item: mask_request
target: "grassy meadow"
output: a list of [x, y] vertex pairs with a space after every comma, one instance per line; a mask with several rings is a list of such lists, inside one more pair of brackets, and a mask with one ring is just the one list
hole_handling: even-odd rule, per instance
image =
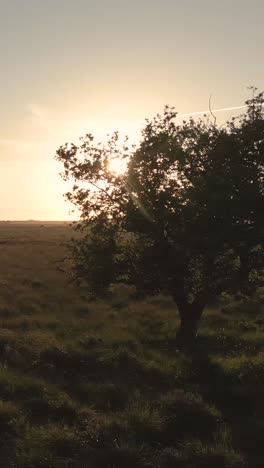
[[259, 305], [251, 305], [249, 310], [236, 304], [208, 308], [202, 319], [197, 349], [191, 354], [180, 352], [175, 345], [175, 331], [179, 321], [171, 298], [160, 296], [136, 301], [128, 288], [116, 286], [109, 301], [89, 301], [84, 290], [74, 287], [58, 268], [65, 252], [65, 242], [72, 234], [69, 226], [56, 224], [24, 224], [0, 223], [0, 467], [27, 468], [198, 468], [264, 467], [264, 314]]

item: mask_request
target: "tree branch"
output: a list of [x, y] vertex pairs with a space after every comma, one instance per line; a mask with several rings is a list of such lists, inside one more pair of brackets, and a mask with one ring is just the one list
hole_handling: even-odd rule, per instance
[[209, 100], [209, 109], [210, 113], [214, 120], [214, 126], [216, 126], [216, 122], [217, 118], [216, 117], [213, 113], [211, 106], [211, 101], [212, 95], [210, 95]]

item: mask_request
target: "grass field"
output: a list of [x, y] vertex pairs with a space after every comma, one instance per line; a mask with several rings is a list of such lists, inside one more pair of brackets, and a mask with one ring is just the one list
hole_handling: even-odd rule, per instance
[[191, 355], [180, 353], [175, 344], [175, 331], [178, 325], [175, 307], [170, 298], [161, 296], [135, 301], [126, 288], [117, 287], [109, 301], [88, 301], [85, 292], [74, 287], [57, 267], [65, 252], [64, 242], [71, 236], [70, 227], [63, 225], [31, 225], [0, 223], [0, 466], [23, 468], [85, 468], [195, 468], [264, 467], [264, 326], [264, 314], [258, 306], [249, 313], [230, 306], [225, 311], [209, 308], [203, 317], [196, 351]]

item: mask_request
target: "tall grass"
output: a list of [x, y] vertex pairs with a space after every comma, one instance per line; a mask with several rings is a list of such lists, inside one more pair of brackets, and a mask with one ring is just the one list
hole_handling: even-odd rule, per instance
[[243, 310], [208, 309], [203, 317], [195, 353], [183, 354], [176, 348], [175, 336], [178, 320], [173, 300], [164, 296], [137, 300], [132, 289], [116, 286], [109, 301], [90, 301], [85, 292], [70, 284], [62, 273], [55, 268], [65, 253], [64, 242], [71, 234], [66, 226], [44, 227], [0, 227], [1, 252], [0, 276], [0, 466], [16, 468], [86, 467], [91, 468], [105, 468], [242, 467], [264, 466], [263, 437], [264, 405], [263, 400], [264, 366], [263, 344], [264, 334], [261, 310], [249, 314]]

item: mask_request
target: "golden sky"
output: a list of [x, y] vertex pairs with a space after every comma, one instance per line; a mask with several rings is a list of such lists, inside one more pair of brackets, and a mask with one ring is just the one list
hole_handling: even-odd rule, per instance
[[[1, 198], [0, 219], [67, 219], [69, 207], [61, 195], [68, 189], [58, 175], [60, 168], [53, 157], [58, 146], [89, 132], [101, 139], [107, 133], [118, 130], [136, 139], [146, 117], [151, 117], [162, 110], [165, 104], [173, 105], [180, 114], [207, 110], [210, 93], [214, 109], [241, 106], [249, 96], [247, 86], [254, 85], [264, 90], [264, 63], [262, 59], [264, 36], [263, 22], [264, 12], [264, 0], [223, 0], [219, 2], [215, 0], [136, 0], [132, 1], [122, 0], [0, 0], [0, 56], [1, 60], [0, 115], [0, 192]], [[218, 113], [218, 121], [222, 122], [237, 111], [232, 110]]]

